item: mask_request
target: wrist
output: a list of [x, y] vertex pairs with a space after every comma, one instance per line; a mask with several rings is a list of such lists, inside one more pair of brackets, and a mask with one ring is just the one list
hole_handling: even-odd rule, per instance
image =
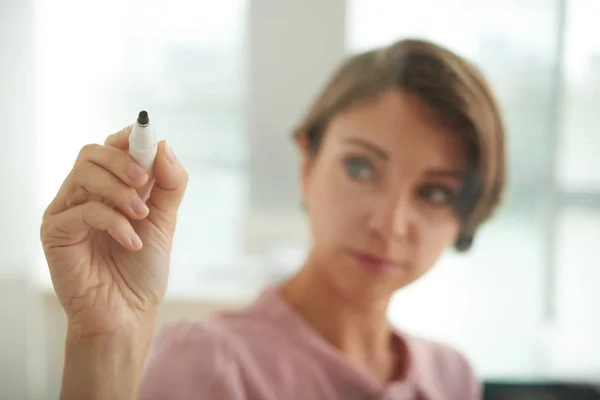
[[66, 345], [66, 352], [83, 350], [94, 353], [97, 357], [108, 357], [115, 352], [123, 354], [127, 354], [131, 357], [143, 356], [150, 345], [153, 337], [154, 329], [150, 327], [142, 329], [130, 330], [117, 330], [108, 332], [96, 333], [92, 333], [86, 330], [82, 330], [78, 325], [73, 326], [69, 325], [67, 332]]
[[112, 399], [127, 400], [136, 398], [147, 353], [152, 340], [153, 324], [146, 324], [135, 329], [121, 329], [94, 334], [87, 330], [82, 330], [78, 324], [69, 325], [67, 336], [61, 398], [65, 400], [85, 398], [89, 400]]
[[99, 315], [92, 313], [83, 313], [81, 312], [67, 317], [67, 337], [69, 340], [83, 344], [93, 344], [96, 342], [109, 342], [127, 341], [134, 336], [136, 340], [145, 339], [150, 340], [154, 332], [156, 317], [156, 313], [147, 313], [142, 316], [136, 315], [122, 315], [119, 313], [111, 313], [104, 315]]

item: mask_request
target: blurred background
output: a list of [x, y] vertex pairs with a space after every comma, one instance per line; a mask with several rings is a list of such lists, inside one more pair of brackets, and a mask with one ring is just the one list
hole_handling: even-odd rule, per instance
[[167, 139], [190, 173], [190, 184], [181, 211], [167, 296], [159, 323], [247, 303], [266, 285], [277, 282], [300, 266], [309, 242], [299, 199], [296, 156], [290, 132], [331, 72], [345, 56], [409, 36], [431, 39], [473, 60], [485, 72], [500, 99], [508, 127], [510, 181], [506, 201], [496, 218], [482, 229], [470, 254], [447, 253], [433, 272], [393, 298], [388, 317], [402, 329], [453, 345], [468, 357], [480, 378], [491, 381], [528, 381], [544, 379], [600, 383], [600, 177], [600, 33], [598, 0], [419, 0], [225, 0], [215, 1], [155, 0], [0, 0], [0, 225], [0, 399], [58, 399], [66, 322], [54, 295], [38, 238], [41, 215], [70, 169], [80, 147], [133, 123], [140, 109], [148, 110], [161, 138]]

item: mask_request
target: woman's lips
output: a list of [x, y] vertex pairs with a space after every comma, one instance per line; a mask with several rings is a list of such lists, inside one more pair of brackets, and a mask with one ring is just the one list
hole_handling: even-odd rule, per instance
[[352, 256], [360, 267], [369, 272], [379, 275], [385, 275], [390, 273], [398, 267], [396, 263], [387, 259], [381, 258], [370, 254], [358, 252], [351, 252]]

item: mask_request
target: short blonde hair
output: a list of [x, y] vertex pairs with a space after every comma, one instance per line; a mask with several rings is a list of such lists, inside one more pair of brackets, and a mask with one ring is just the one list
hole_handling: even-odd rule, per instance
[[311, 106], [307, 115], [294, 132], [295, 139], [305, 142], [310, 153], [317, 154], [331, 118], [360, 101], [366, 100], [393, 89], [399, 89], [416, 96], [428, 107], [439, 122], [462, 134], [468, 145], [469, 167], [462, 192], [456, 204], [456, 209], [461, 221], [460, 233], [454, 247], [459, 251], [466, 251], [471, 247], [475, 233], [482, 223], [489, 219], [499, 204], [505, 185], [506, 170], [504, 129], [500, 111], [496, 100], [482, 73], [468, 61], [445, 48], [425, 40], [405, 39], [388, 46], [352, 56], [343, 63]]

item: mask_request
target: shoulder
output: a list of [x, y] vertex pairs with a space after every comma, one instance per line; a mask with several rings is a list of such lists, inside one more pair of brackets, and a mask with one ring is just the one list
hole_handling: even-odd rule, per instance
[[425, 390], [447, 394], [451, 394], [450, 398], [459, 398], [467, 400], [481, 399], [481, 386], [468, 360], [459, 352], [450, 346], [431, 340], [415, 336], [403, 334], [409, 348], [413, 362], [412, 366], [417, 379]]
[[213, 398], [232, 399], [242, 399], [243, 387], [236, 360], [228, 340], [227, 328], [218, 317], [208, 317], [204, 319], [180, 321], [163, 326], [155, 337], [148, 356], [140, 389], [140, 400], [150, 400], [168, 398], [173, 400], [188, 399], [192, 395], [202, 397], [200, 394]]

